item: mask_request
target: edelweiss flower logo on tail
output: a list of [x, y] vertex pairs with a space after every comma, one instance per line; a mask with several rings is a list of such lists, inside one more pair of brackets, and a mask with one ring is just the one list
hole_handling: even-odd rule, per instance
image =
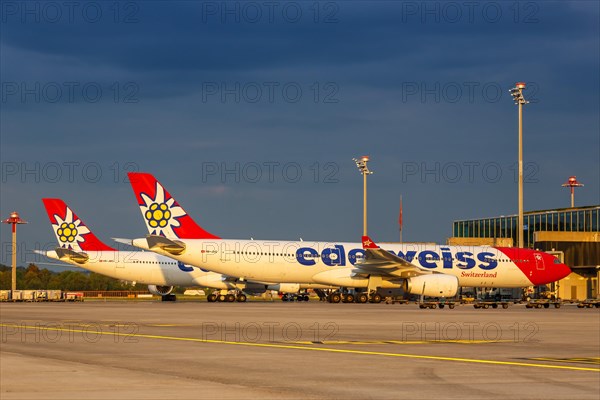
[[205, 230], [194, 221], [185, 211], [170, 193], [158, 182], [154, 176], [148, 173], [140, 172], [129, 172], [128, 176], [139, 207], [150, 235], [158, 235], [173, 239], [219, 239], [219, 237]]
[[144, 203], [139, 205], [144, 216], [149, 232], [154, 235], [161, 235], [167, 237], [179, 237], [173, 229], [182, 226], [177, 218], [181, 217], [186, 215], [185, 211], [178, 205], [176, 205], [174, 198], [165, 199], [165, 190], [157, 181], [156, 185], [155, 198], [153, 198], [144, 193], [139, 193]]
[[75, 250], [76, 251], [82, 251], [80, 244], [84, 242], [85, 240], [84, 236], [90, 232], [88, 228], [82, 224], [80, 219], [74, 219], [74, 215], [70, 208], [67, 207], [65, 218], [63, 219], [57, 214], [54, 215], [56, 222], [53, 226], [61, 247]]

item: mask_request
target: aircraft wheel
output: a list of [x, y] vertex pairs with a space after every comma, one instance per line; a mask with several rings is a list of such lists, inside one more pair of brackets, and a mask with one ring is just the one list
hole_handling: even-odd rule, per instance
[[455, 307], [455, 305], [454, 304], [450, 304], [449, 307], [450, 309], [454, 309]]
[[492, 308], [497, 309], [498, 308], [498, 304], [494, 304], [493, 303]]
[[367, 303], [368, 299], [368, 296], [364, 293], [360, 293], [356, 298], [356, 302], [359, 303]]
[[216, 294], [209, 294], [211, 295], [207, 296], [207, 301], [210, 302], [214, 302], [218, 299], [217, 298]]
[[246, 302], [247, 300], [247, 296], [244, 294], [242, 293], [238, 295], [236, 300], [238, 301], [236, 302]]
[[444, 304], [440, 304], [439, 307], [441, 309], [445, 308], [444, 307]]
[[484, 309], [488, 309], [489, 307], [489, 305], [488, 304], [484, 304], [483, 307]]
[[555, 306], [555, 308], [560, 308], [561, 304], [560, 303], [556, 303]]
[[227, 299], [226, 295], [222, 294], [219, 294], [217, 298], [218, 303], [219, 302], [223, 302], [227, 301]]
[[433, 309], [437, 308], [437, 305], [436, 304], [433, 304], [429, 307]]
[[226, 297], [226, 301], [229, 302], [234, 302], [236, 300], [236, 296], [232, 294], [228, 294]]
[[505, 309], [507, 309], [508, 308], [508, 304], [502, 304], [502, 308]]
[[419, 306], [420, 309], [424, 309], [427, 307], [425, 305], [421, 304]]
[[551, 306], [549, 305], [551, 304], [547, 303], [545, 305], [544, 303], [544, 308], [548, 308]]
[[346, 294], [345, 299], [347, 303], [352, 303], [356, 300], [355, 299], [354, 295], [350, 294]]
[[372, 296], [371, 301], [373, 303], [377, 303], [375, 304], [381, 303], [382, 299], [381, 295], [377, 293], [376, 293]]
[[341, 295], [338, 293], [333, 293], [331, 296], [331, 302], [334, 303], [339, 303], [341, 300]]

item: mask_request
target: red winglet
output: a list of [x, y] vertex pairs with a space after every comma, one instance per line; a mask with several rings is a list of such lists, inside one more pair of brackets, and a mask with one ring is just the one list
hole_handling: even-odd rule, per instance
[[379, 248], [372, 239], [368, 236], [362, 236], [362, 244], [364, 249], [375, 249]]

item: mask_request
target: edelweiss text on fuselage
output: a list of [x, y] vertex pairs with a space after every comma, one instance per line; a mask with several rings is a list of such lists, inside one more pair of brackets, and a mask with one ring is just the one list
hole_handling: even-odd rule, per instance
[[[488, 252], [481, 252], [476, 254], [466, 251], [457, 252], [454, 256], [447, 247], [440, 247], [441, 255], [434, 251], [430, 250], [426, 250], [418, 252], [414, 250], [406, 251], [406, 254], [401, 251], [397, 253], [390, 251], [391, 254], [396, 254], [401, 258], [409, 262], [417, 261], [423, 268], [434, 269], [438, 267], [437, 261], [443, 261], [442, 268], [446, 269], [450, 269], [455, 266], [461, 269], [471, 269], [476, 266], [484, 270], [491, 270], [497, 267], [498, 261], [494, 258], [495, 254]], [[325, 248], [320, 255], [316, 249], [309, 247], [305, 247], [299, 248], [296, 252], [296, 259], [300, 264], [308, 266], [316, 264], [315, 258], [320, 258], [324, 264], [332, 266], [342, 266], [346, 265], [346, 256], [353, 265], [364, 256], [364, 249], [352, 249], [347, 254], [343, 245], [336, 245], [332, 248]], [[453, 260], [459, 261], [454, 266]]]

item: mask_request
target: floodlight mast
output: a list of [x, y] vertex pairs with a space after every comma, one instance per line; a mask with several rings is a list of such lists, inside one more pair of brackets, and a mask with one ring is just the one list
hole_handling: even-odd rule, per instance
[[363, 176], [363, 236], [367, 236], [367, 175], [374, 174], [369, 169], [367, 164], [369, 160], [369, 156], [363, 156], [359, 159], [353, 158], [359, 171]]
[[583, 187], [584, 185], [578, 181], [577, 182], [576, 176], [571, 176], [566, 183], [562, 184], [563, 187], [570, 187], [571, 199], [571, 208], [574, 208], [574, 189], [577, 187]]
[[13, 211], [8, 219], [2, 221], [2, 223], [10, 224], [12, 227], [12, 264], [11, 287], [11, 298], [14, 299], [16, 288], [16, 272], [17, 264], [16, 260], [17, 252], [17, 242], [16, 238], [17, 226], [19, 224], [26, 224], [27, 222], [21, 219], [18, 212]]
[[516, 105], [518, 105], [518, 128], [519, 132], [518, 137], [518, 221], [517, 225], [518, 239], [518, 247], [523, 249], [524, 245], [523, 206], [523, 153], [522, 138], [523, 134], [522, 123], [522, 105], [530, 103], [523, 97], [523, 91], [526, 87], [525, 82], [517, 82], [514, 88], [509, 90]]

